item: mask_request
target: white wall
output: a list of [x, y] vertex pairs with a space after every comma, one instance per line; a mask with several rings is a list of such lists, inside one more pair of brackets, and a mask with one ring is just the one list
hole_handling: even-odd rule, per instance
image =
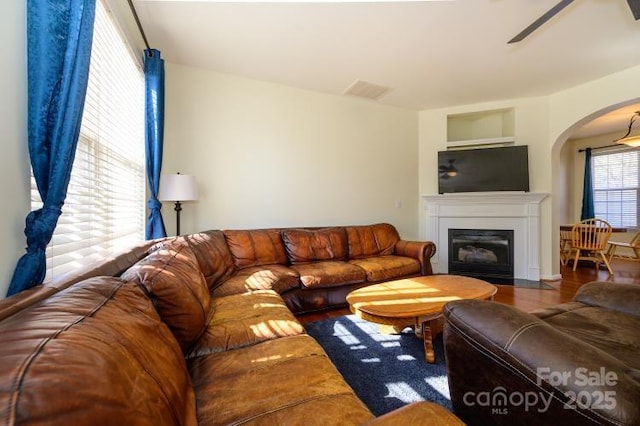
[[[421, 111], [419, 120], [420, 156], [420, 177], [419, 190], [421, 195], [430, 195], [437, 194], [438, 189], [437, 158], [437, 151], [446, 150], [447, 135], [446, 130], [447, 115], [509, 108], [513, 108], [514, 114], [516, 145], [528, 145], [529, 157], [530, 187], [531, 192], [549, 193], [551, 185], [548, 138], [549, 129], [548, 124], [549, 108], [547, 98], [539, 97], [461, 106], [434, 110]], [[550, 256], [545, 256], [546, 248], [551, 247], [551, 238], [547, 230], [551, 228], [552, 214], [551, 210], [552, 206], [551, 200], [548, 196], [541, 204], [541, 230], [540, 243], [543, 248], [541, 255], [541, 273], [543, 278], [549, 278], [551, 269], [551, 261]], [[426, 213], [422, 205], [420, 211], [420, 231], [422, 236], [426, 235]]]
[[[183, 205], [181, 233], [209, 229], [363, 224], [385, 221], [394, 224], [404, 238], [418, 238], [418, 113], [354, 98], [329, 95], [172, 64], [166, 64], [166, 116], [163, 172], [193, 174], [199, 183], [200, 201]], [[170, 203], [164, 203], [163, 214], [170, 234], [175, 233], [175, 216]]]
[[[637, 100], [640, 96], [640, 65], [548, 96], [538, 98], [509, 100], [473, 105], [466, 105], [443, 109], [422, 111], [419, 120], [420, 157], [419, 190], [421, 194], [437, 194], [437, 151], [446, 148], [446, 115], [503, 108], [515, 108], [515, 128], [516, 144], [529, 144], [530, 183], [532, 192], [551, 192], [551, 197], [543, 201], [541, 208], [541, 274], [543, 279], [559, 278], [558, 226], [576, 212], [567, 210], [573, 202], [574, 195], [567, 194], [575, 183], [571, 182], [573, 170], [566, 170], [568, 150], [563, 152], [563, 146], [573, 130], [590, 120], [604, 113]], [[420, 223], [421, 235], [425, 235], [424, 225], [425, 217], [421, 206]]]
[[[552, 192], [556, 198], [562, 191], [560, 185], [564, 181], [558, 177], [573, 171], [564, 171], [563, 158], [560, 154], [572, 131], [592, 119], [605, 113], [626, 105], [637, 102], [640, 98], [640, 86], [637, 82], [640, 78], [640, 66], [636, 66], [584, 84], [553, 94], [549, 100], [551, 110], [550, 119], [550, 138], [551, 150], [550, 154], [552, 179]], [[554, 208], [555, 212], [553, 218], [552, 229], [556, 229], [566, 217]], [[559, 270], [558, 251], [554, 250], [553, 264], [554, 270]], [[584, 164], [579, 157], [574, 157], [574, 167], [580, 167]], [[575, 206], [570, 214], [575, 217], [580, 215], [580, 208]], [[557, 248], [559, 243], [557, 233], [553, 233], [554, 237], [553, 246]], [[574, 186], [582, 186], [582, 178], [576, 179], [574, 174]]]
[[[558, 271], [556, 226], [576, 213], [566, 211], [565, 205], [571, 183], [563, 169], [562, 148], [572, 129], [609, 110], [640, 98], [640, 65], [545, 97], [511, 100], [425, 111], [418, 113], [351, 98], [327, 95], [174, 65], [167, 63], [167, 115], [164, 172], [193, 173], [200, 182], [201, 201], [183, 205], [183, 233], [212, 228], [322, 225], [387, 221], [395, 224], [405, 238], [420, 238], [424, 220], [418, 195], [437, 192], [436, 152], [444, 148], [446, 137], [446, 114], [515, 107], [517, 143], [531, 146], [531, 190], [538, 192], [551, 192], [553, 197], [542, 204], [542, 276], [553, 277]], [[0, 257], [0, 297], [4, 297], [15, 263], [24, 250], [24, 219], [29, 210], [29, 167], [26, 143], [26, 79], [25, 6], [22, 2], [0, 1], [0, 26], [5, 64], [0, 80], [0, 132], [4, 152], [0, 159], [0, 195], [4, 201], [0, 230], [3, 247]], [[168, 203], [163, 209], [170, 232], [174, 232], [174, 212]]]
[[420, 177], [419, 190], [422, 195], [431, 194], [437, 194], [438, 189], [437, 170], [437, 151], [446, 150], [447, 132], [447, 119], [448, 115], [500, 109], [514, 108], [515, 136], [517, 145], [529, 145], [530, 175], [530, 188], [532, 192], [542, 192], [547, 185], [550, 178], [545, 172], [534, 165], [549, 160], [544, 154], [548, 132], [548, 104], [546, 98], [528, 98], [512, 100], [421, 111], [419, 120], [420, 156]]
[[[554, 207], [554, 211], [560, 224], [567, 224], [574, 223], [580, 216], [581, 205], [576, 205], [575, 200], [579, 198], [581, 204], [582, 190], [582, 176], [577, 177], [575, 173], [577, 166], [581, 158], [584, 165], [584, 154], [578, 153], [578, 148], [569, 141], [563, 145], [559, 151], [559, 159], [561, 166], [556, 176], [557, 181]], [[583, 166], [581, 171], [584, 172]]]
[[2, 155], [0, 155], [0, 198], [3, 202], [0, 211], [0, 239], [2, 246], [0, 253], [0, 298], [4, 298], [16, 263], [26, 244], [23, 232], [25, 217], [29, 210], [29, 167], [26, 140], [26, 49], [25, 32], [26, 9], [25, 2], [15, 1], [1, 1], [0, 6], [0, 38], [2, 45], [4, 67], [0, 77], [0, 139], [2, 147]]

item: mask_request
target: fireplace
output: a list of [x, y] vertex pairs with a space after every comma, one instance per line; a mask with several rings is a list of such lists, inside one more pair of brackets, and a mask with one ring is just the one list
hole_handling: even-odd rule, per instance
[[[425, 239], [434, 242], [438, 249], [431, 261], [434, 273], [449, 273], [448, 251], [448, 229], [509, 229], [514, 231], [513, 248], [514, 278], [538, 282], [541, 278], [541, 268], [540, 253], [541, 235], [540, 228], [542, 200], [549, 195], [545, 193], [521, 193], [502, 192], [498, 193], [479, 193], [423, 195], [425, 214]], [[549, 275], [546, 279], [557, 279], [561, 277]]]
[[514, 279], [514, 230], [478, 229], [448, 229], [448, 269], [450, 274], [458, 274], [487, 279]]

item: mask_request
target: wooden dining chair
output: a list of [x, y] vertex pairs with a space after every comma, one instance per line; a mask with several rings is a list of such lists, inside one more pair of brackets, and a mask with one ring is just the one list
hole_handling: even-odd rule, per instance
[[563, 266], [567, 265], [570, 259], [573, 252], [572, 245], [572, 234], [571, 230], [567, 230], [561, 229], [560, 232], [560, 257], [561, 265]]
[[[635, 235], [630, 242], [625, 242], [609, 241], [609, 247], [608, 245], [607, 255], [610, 263], [614, 256], [618, 258], [640, 261], [640, 231]], [[616, 248], [626, 248], [631, 250], [634, 254], [616, 254]]]
[[575, 271], [579, 260], [586, 260], [595, 262], [597, 269], [602, 261], [605, 265], [610, 275], [614, 274], [613, 273], [606, 255], [605, 250], [612, 232], [612, 228], [609, 223], [601, 219], [594, 218], [592, 219], [587, 219], [575, 224], [572, 229], [572, 247], [575, 252], [573, 267], [573, 271]]

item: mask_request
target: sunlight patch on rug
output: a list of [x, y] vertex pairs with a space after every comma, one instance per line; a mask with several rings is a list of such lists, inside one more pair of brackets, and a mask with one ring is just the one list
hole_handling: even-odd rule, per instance
[[305, 324], [306, 331], [318, 341], [347, 382], [358, 396], [377, 417], [412, 402], [425, 400], [434, 402], [452, 409], [447, 380], [445, 362], [441, 335], [434, 340], [434, 347], [436, 354], [436, 364], [426, 364], [423, 341], [416, 337], [411, 328], [407, 328], [400, 334], [380, 334], [378, 325], [358, 318], [354, 315], [349, 315]]
[[336, 323], [334, 327], [334, 331], [333, 335], [340, 338], [344, 343], [348, 345], [353, 345], [361, 343], [355, 336], [348, 331], [346, 327], [339, 323]]
[[437, 376], [429, 377], [425, 378], [426, 383], [439, 393], [444, 397], [450, 400], [451, 399], [448, 385], [447, 376]]
[[407, 404], [415, 402], [424, 401], [424, 398], [409, 385], [403, 381], [398, 383], [393, 383], [385, 384], [388, 390], [388, 394], [384, 397], [389, 398], [396, 398]]

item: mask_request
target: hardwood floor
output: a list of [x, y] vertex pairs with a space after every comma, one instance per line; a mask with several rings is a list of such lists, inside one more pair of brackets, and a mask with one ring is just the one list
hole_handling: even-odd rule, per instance
[[[593, 264], [580, 264], [574, 273], [570, 265], [562, 268], [562, 280], [545, 282], [554, 288], [552, 289], [534, 289], [502, 285], [498, 285], [498, 291], [494, 298], [496, 302], [511, 305], [528, 312], [548, 306], [570, 301], [581, 286], [589, 281], [611, 281], [613, 286], [617, 283], [630, 283], [640, 285], [640, 262], [620, 259], [614, 259], [611, 265], [615, 273], [611, 278], [606, 270], [596, 270]], [[343, 308], [323, 312], [299, 315], [298, 320], [303, 323], [350, 314], [349, 308]]]

